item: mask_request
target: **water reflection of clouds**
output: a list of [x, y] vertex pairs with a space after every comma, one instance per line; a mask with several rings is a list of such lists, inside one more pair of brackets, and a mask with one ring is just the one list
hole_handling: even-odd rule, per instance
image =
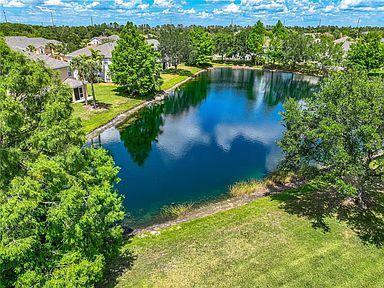
[[208, 133], [204, 132], [197, 116], [195, 113], [189, 113], [180, 117], [170, 117], [166, 118], [163, 128], [163, 134], [159, 135], [158, 139], [157, 148], [162, 151], [166, 153], [170, 156], [175, 159], [179, 159], [186, 155], [187, 153], [193, 146], [198, 144], [209, 145], [211, 141], [211, 139]]
[[106, 130], [102, 133], [102, 135], [101, 140], [103, 145], [106, 145], [115, 143], [119, 143], [121, 142], [120, 133], [116, 128], [111, 128]]
[[265, 145], [272, 145], [282, 134], [284, 128], [280, 125], [267, 125], [269, 124], [262, 125], [258, 124], [253, 125], [249, 124], [246, 125], [242, 124], [218, 124], [215, 129], [215, 136], [217, 144], [226, 152], [230, 151], [233, 141], [241, 136], [249, 141], [255, 142], [259, 142]]

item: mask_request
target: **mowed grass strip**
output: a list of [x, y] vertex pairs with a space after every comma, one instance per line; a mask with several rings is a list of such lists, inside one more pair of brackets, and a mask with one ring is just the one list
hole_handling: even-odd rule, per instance
[[384, 250], [374, 245], [365, 243], [347, 226], [346, 222], [340, 222], [334, 218], [328, 217], [325, 221], [330, 230], [315, 229], [310, 220], [293, 213], [287, 213], [283, 206], [296, 192], [291, 192], [275, 196], [263, 198], [239, 208], [223, 212], [166, 229], [158, 235], [135, 236], [125, 248], [131, 251], [135, 257], [132, 268], [127, 270], [116, 281], [116, 287], [347, 287], [384, 287]]

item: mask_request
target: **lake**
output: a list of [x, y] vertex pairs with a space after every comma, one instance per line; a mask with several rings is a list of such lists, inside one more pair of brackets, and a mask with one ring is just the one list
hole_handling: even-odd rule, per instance
[[104, 131], [100, 136], [102, 146], [112, 154], [116, 163], [121, 169], [119, 175], [120, 181], [115, 187], [125, 197], [124, 205], [134, 227], [147, 224], [158, 217], [162, 207], [179, 203], [198, 203], [220, 199], [228, 195], [228, 186], [236, 182], [253, 178], [261, 179], [274, 170], [281, 158], [281, 151], [275, 142], [282, 137], [284, 129], [281, 123], [281, 114], [284, 101], [289, 97], [300, 99], [311, 96], [316, 89], [319, 79], [315, 77], [287, 73], [240, 69], [221, 68], [204, 72], [175, 91], [163, 103], [145, 108], [126, 123]]

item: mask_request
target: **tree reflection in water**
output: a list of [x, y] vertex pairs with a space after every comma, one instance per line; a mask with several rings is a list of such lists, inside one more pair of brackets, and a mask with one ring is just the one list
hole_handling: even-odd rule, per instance
[[251, 71], [243, 69], [217, 69], [209, 72], [201, 74], [181, 88], [177, 89], [160, 104], [150, 106], [140, 111], [135, 118], [117, 127], [120, 132], [120, 137], [123, 142], [133, 161], [142, 167], [152, 151], [152, 144], [157, 142], [158, 137], [162, 132], [162, 128], [164, 121], [166, 115], [179, 115], [203, 103], [208, 95], [210, 83], [220, 84], [216, 89], [225, 89], [229, 87], [234, 87], [246, 91], [247, 100], [255, 101], [259, 92], [264, 93], [264, 101], [271, 109], [289, 97], [300, 99], [310, 96], [316, 90], [318, 78], [288, 73], [264, 72], [255, 70]]
[[181, 89], [178, 89], [173, 92], [171, 96], [166, 98], [163, 103], [152, 105], [142, 110], [136, 114], [135, 118], [117, 127], [120, 132], [120, 136], [133, 161], [142, 167], [149, 156], [152, 149], [152, 143], [157, 141], [158, 136], [162, 133], [161, 129], [164, 124], [164, 115], [176, 115], [182, 113], [187, 110], [200, 104], [208, 96], [208, 90], [209, 78], [204, 74], [200, 74], [196, 80], [190, 82]]

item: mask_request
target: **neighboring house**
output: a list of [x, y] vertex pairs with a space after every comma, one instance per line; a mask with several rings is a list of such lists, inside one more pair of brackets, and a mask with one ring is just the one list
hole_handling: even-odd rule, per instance
[[[160, 43], [157, 39], [148, 39], [149, 35], [147, 35], [145, 40], [147, 43], [148, 44], [152, 46], [155, 51], [158, 51]], [[166, 58], [157, 59], [159, 60], [157, 62], [161, 64], [163, 70], [164, 70], [168, 69], [171, 65], [168, 57], [164, 57]]]
[[[89, 57], [91, 54], [91, 49], [101, 52], [100, 53], [103, 58], [102, 61], [102, 69], [99, 75], [103, 82], [112, 82], [109, 66], [111, 65], [112, 61], [112, 53], [116, 45], [119, 38], [115, 35], [114, 35], [107, 38], [112, 39], [116, 39], [116, 41], [107, 42], [99, 45], [88, 46], [75, 51], [66, 55], [66, 59], [70, 62], [73, 57], [84, 55]], [[156, 52], [160, 44], [158, 40], [154, 39], [146, 39], [147, 43], [151, 45]], [[159, 59], [157, 63], [161, 63], [163, 69], [168, 69], [170, 65], [168, 60]], [[93, 39], [100, 38], [104, 38], [102, 37], [97, 37]], [[76, 72], [75, 75], [76, 78]]]
[[111, 82], [111, 80], [109, 72], [109, 66], [111, 65], [112, 61], [112, 52], [114, 48], [117, 44], [117, 42], [109, 42], [94, 47], [90, 47], [90, 46], [77, 50], [71, 53], [66, 55], [66, 58], [70, 61], [71, 61], [73, 57], [84, 55], [86, 56], [90, 56], [91, 54], [91, 49], [98, 51], [99, 51], [103, 58], [102, 61], [102, 71], [100, 71], [100, 78], [105, 82]]
[[335, 44], [342, 44], [342, 49], [345, 55], [346, 54], [350, 51], [352, 44], [354, 44], [354, 42], [350, 40], [349, 39], [346, 35], [345, 37], [340, 38], [334, 41]]
[[40, 60], [44, 62], [46, 66], [57, 72], [62, 82], [70, 87], [72, 91], [72, 98], [73, 102], [79, 102], [84, 100], [84, 97], [87, 92], [86, 84], [84, 84], [80, 81], [75, 79], [72, 75], [69, 63], [65, 61], [60, 60], [50, 57], [46, 55], [41, 55], [29, 52], [25, 52], [26, 56], [31, 59], [36, 61]]
[[112, 42], [116, 42], [121, 38], [117, 35], [110, 35], [112, 36], [103, 37], [105, 36], [99, 37], [95, 37], [90, 40], [87, 45], [90, 46], [97, 46], [105, 43]]
[[58, 45], [62, 43], [56, 40], [49, 40], [44, 38], [38, 37], [40, 38], [31, 38], [23, 36], [6, 36], [4, 38], [6, 42], [12, 49], [16, 49], [23, 52], [28, 52], [29, 48], [29, 47], [33, 46], [35, 49], [34, 53], [43, 55], [54, 54], [54, 51], [48, 48], [47, 45], [51, 43], [55, 45]]
[[[78, 101], [82, 101], [84, 96], [87, 92], [86, 85], [72, 77], [70, 67], [68, 62], [57, 59], [50, 57], [51, 51], [45, 47], [48, 43], [59, 44], [61, 42], [54, 40], [50, 40], [43, 38], [30, 38], [22, 36], [11, 36], [9, 37], [5, 37], [5, 41], [12, 50], [23, 53], [25, 55], [30, 59], [36, 61], [43, 61], [45, 65], [55, 71], [58, 75], [61, 81], [69, 86], [72, 90], [72, 97], [74, 102]], [[34, 51], [28, 51], [30, 46], [33, 46], [37, 49]]]

